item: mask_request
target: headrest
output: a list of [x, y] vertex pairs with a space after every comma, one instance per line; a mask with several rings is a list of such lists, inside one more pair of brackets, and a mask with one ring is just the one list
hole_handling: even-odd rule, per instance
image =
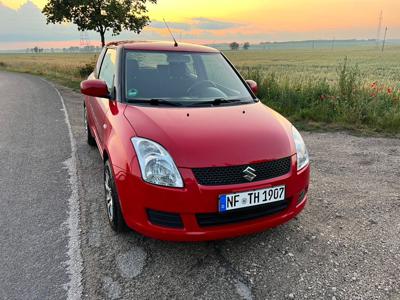
[[157, 65], [157, 67], [158, 71], [163, 72], [168, 72], [169, 68], [169, 65]]
[[168, 63], [187, 63], [191, 62], [190, 56], [185, 54], [179, 53], [169, 53], [167, 59]]
[[177, 77], [182, 77], [187, 75], [187, 67], [185, 63], [170, 63], [169, 67], [170, 75], [170, 76]]
[[134, 72], [139, 69], [139, 65], [137, 60], [131, 59], [133, 60], [127, 60], [127, 64], [126, 62], [128, 72], [131, 73], [129, 72]]

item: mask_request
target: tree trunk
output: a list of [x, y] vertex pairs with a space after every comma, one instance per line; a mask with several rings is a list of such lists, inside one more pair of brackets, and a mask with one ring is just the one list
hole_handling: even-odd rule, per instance
[[102, 47], [106, 46], [105, 45], [105, 32], [101, 31], [100, 30], [101, 39]]

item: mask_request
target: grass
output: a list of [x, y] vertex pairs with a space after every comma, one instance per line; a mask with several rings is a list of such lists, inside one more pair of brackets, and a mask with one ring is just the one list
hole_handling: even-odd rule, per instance
[[[346, 128], [363, 132], [375, 132], [398, 136], [400, 130], [400, 47], [392, 46], [383, 53], [377, 49], [369, 47], [331, 49], [297, 50], [270, 50], [226, 51], [225, 53], [246, 78], [256, 80], [259, 85], [259, 96], [263, 102], [280, 112], [294, 122], [308, 128]], [[81, 80], [86, 77], [96, 60], [96, 56], [92, 54], [0, 54], [0, 69], [40, 75], [66, 86], [77, 89]]]

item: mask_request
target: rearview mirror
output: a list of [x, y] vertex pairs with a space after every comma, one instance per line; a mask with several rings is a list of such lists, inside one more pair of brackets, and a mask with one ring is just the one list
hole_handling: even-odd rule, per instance
[[89, 96], [103, 98], [110, 98], [110, 94], [106, 82], [101, 80], [96, 79], [94, 80], [86, 80], [81, 82], [80, 89], [82, 94]]
[[255, 95], [257, 95], [258, 91], [258, 86], [256, 82], [252, 80], [246, 80], [246, 82]]

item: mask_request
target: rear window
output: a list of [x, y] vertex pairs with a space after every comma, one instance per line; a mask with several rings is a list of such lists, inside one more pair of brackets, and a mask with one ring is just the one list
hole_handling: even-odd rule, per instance
[[137, 52], [133, 53], [131, 52], [127, 54], [127, 61], [128, 61], [136, 60], [137, 61], [140, 68], [145, 69], [147, 68], [152, 69], [157, 69], [158, 64], [159, 65], [166, 65], [168, 64], [167, 60], [167, 56], [166, 54], [154, 52], [154, 53], [148, 52], [150, 53]]

